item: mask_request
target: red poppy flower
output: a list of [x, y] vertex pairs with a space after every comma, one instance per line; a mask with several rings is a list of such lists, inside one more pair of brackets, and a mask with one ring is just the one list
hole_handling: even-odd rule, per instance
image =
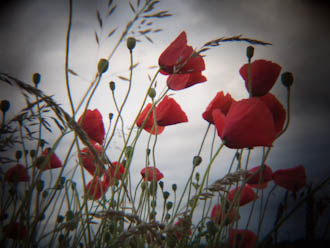
[[[270, 61], [264, 60], [256, 60], [251, 63], [251, 90], [252, 96], [262, 96], [269, 92], [275, 83], [279, 75], [281, 70], [281, 66], [277, 64]], [[247, 90], [249, 90], [248, 83], [248, 64], [244, 64], [239, 70], [240, 74], [245, 81], [245, 85]]]
[[259, 98], [267, 105], [267, 106], [271, 112], [272, 113], [275, 125], [276, 133], [277, 134], [281, 132], [283, 128], [285, 122], [286, 116], [286, 112], [283, 106], [273, 94], [269, 93], [267, 93], [267, 94]]
[[108, 189], [108, 185], [107, 185], [100, 180], [98, 176], [96, 176], [87, 184], [86, 188], [87, 198], [91, 200], [97, 200], [101, 198], [107, 191]]
[[[78, 156], [79, 156], [83, 166], [93, 177], [95, 175], [96, 169], [98, 165], [94, 156], [91, 150], [87, 147], [85, 147], [85, 148], [81, 150]], [[103, 148], [97, 143], [96, 142], [92, 142], [92, 144], [94, 148], [98, 155], [101, 155], [103, 150]], [[101, 173], [102, 175], [103, 171], [101, 168]]]
[[[62, 163], [58, 157], [55, 153], [52, 153], [50, 159], [49, 163], [45, 165], [43, 165], [43, 162], [39, 163], [36, 164], [36, 165], [38, 168], [43, 170], [54, 169], [62, 167]], [[46, 158], [51, 150], [50, 148], [46, 148], [42, 153], [42, 156]]]
[[150, 182], [154, 180], [158, 181], [164, 177], [163, 175], [157, 168], [153, 167], [145, 167], [147, 168], [143, 168], [140, 173], [144, 179], [146, 181], [150, 181]]
[[188, 122], [188, 119], [186, 115], [183, 111], [180, 106], [174, 99], [167, 96], [165, 96], [161, 102], [157, 105], [156, 110], [156, 120], [158, 125], [161, 126], [165, 126], [172, 125], [185, 122]]
[[179, 228], [180, 229], [181, 229], [180, 231], [176, 231], [175, 234], [175, 235], [178, 240], [181, 240], [184, 236], [188, 236], [192, 234], [192, 231], [190, 227], [190, 224], [183, 222], [185, 221], [181, 218], [179, 218], [177, 222], [176, 221], [175, 226]]
[[119, 164], [117, 163], [119, 162], [112, 162], [112, 165], [109, 167], [104, 176], [105, 178], [105, 180], [103, 182], [104, 184], [109, 186], [110, 185], [112, 181], [111, 179], [115, 177], [116, 174], [116, 180], [120, 180], [122, 179], [125, 172], [125, 168], [123, 163]]
[[255, 233], [249, 230], [241, 230], [237, 229], [237, 230], [234, 229], [230, 231], [229, 236], [229, 243], [231, 248], [253, 248], [257, 240], [257, 237]]
[[17, 240], [24, 240], [28, 232], [28, 229], [23, 225], [17, 222], [13, 223], [10, 223], [4, 226], [3, 228], [3, 232], [6, 237], [10, 239]]
[[152, 113], [156, 110], [151, 111], [148, 118], [145, 123], [144, 122], [148, 113], [152, 106], [152, 104], [150, 103], [148, 103], [144, 110], [141, 113], [138, 118], [136, 123], [138, 127], [141, 127], [144, 123], [143, 129], [152, 134], [156, 134], [156, 130], [157, 132], [157, 134], [161, 134], [165, 128], [166, 127], [162, 127], [156, 124], [157, 126], [156, 128], [154, 125], [155, 121], [154, 120], [154, 113]]
[[212, 117], [216, 127], [218, 134], [224, 142], [227, 147], [232, 148], [251, 148], [257, 146], [271, 146], [275, 138], [275, 126], [272, 114], [266, 105], [259, 98], [253, 97], [253, 98], [241, 100], [236, 102], [233, 102], [226, 116], [222, 113], [220, 109], [214, 109], [212, 112]]
[[8, 182], [15, 183], [20, 182], [29, 181], [29, 175], [28, 175], [26, 167], [21, 164], [18, 164], [13, 167], [7, 170], [4, 177], [4, 180]]
[[306, 185], [306, 173], [305, 169], [303, 165], [299, 165], [297, 166], [292, 168], [286, 169], [280, 169], [274, 172], [273, 175], [273, 179], [275, 183], [276, 184], [290, 191], [296, 192], [298, 191]]
[[93, 109], [95, 110], [88, 110], [79, 118], [78, 123], [84, 131], [85, 131], [89, 138], [102, 145], [105, 137], [105, 132], [102, 115], [101, 114], [97, 109]]
[[[215, 223], [220, 225], [222, 221], [222, 209], [220, 204], [218, 203], [213, 206], [211, 213], [211, 220]], [[224, 212], [224, 217], [225, 215], [226, 219], [224, 222], [225, 225], [229, 224], [235, 221], [236, 220], [240, 219], [240, 218], [239, 214], [237, 217], [234, 209], [233, 207], [230, 214]]]
[[[259, 169], [261, 168], [261, 166], [257, 166], [250, 169], [245, 177], [248, 178], [250, 178], [247, 182], [248, 185], [254, 188], [256, 188], [263, 189], [267, 187], [268, 183], [268, 182], [272, 180], [272, 170], [268, 165], [264, 165], [264, 166], [263, 170]], [[252, 175], [257, 172], [258, 170], [259, 172], [253, 176]]]
[[167, 85], [169, 89], [176, 90], [181, 90], [192, 86], [196, 84], [205, 82], [207, 80], [206, 77], [201, 74], [201, 72], [192, 72], [194, 73], [178, 74], [171, 74], [167, 79]]
[[218, 109], [226, 116], [232, 103], [236, 101], [231, 97], [231, 96], [228, 92], [225, 96], [223, 91], [220, 92], [218, 92], [211, 102], [210, 102], [202, 116], [205, 120], [212, 124], [214, 124], [213, 118], [212, 116], [212, 112], [214, 109]]
[[[244, 186], [240, 194], [240, 196], [238, 196], [240, 199], [239, 206], [241, 206], [245, 205], [258, 198], [258, 196], [252, 188], [246, 185], [247, 186]], [[237, 187], [237, 188], [231, 190], [228, 194], [228, 199], [230, 203], [232, 203], [235, 197], [235, 193], [239, 191], [241, 187]]]
[[174, 74], [178, 73], [180, 74], [196, 72], [205, 70], [205, 64], [203, 58], [198, 54], [194, 51], [192, 47], [187, 45], [187, 37], [185, 32], [183, 31], [162, 53], [159, 58], [159, 65], [161, 69], [161, 73], [166, 75], [169, 74]]

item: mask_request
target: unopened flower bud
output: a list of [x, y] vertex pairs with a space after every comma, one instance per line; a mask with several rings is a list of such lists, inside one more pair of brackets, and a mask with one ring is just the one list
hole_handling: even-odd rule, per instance
[[254, 47], [252, 46], [248, 46], [246, 50], [246, 55], [249, 60], [253, 57], [254, 53]]
[[156, 90], [154, 88], [150, 88], [148, 92], [149, 97], [153, 99], [156, 95]]
[[32, 76], [32, 80], [36, 87], [37, 87], [40, 82], [41, 78], [41, 75], [38, 73], [34, 73]]
[[166, 205], [167, 210], [170, 210], [173, 206], [173, 202], [172, 201], [168, 201]]
[[22, 156], [22, 151], [18, 150], [17, 150], [15, 154], [16, 159], [19, 160]]
[[177, 185], [176, 184], [172, 184], [172, 190], [175, 192], [177, 189]]
[[294, 80], [293, 75], [291, 72], [284, 72], [281, 76], [281, 80], [283, 85], [289, 88], [290, 87], [292, 86]]
[[165, 200], [167, 200], [170, 194], [168, 191], [164, 191], [166, 192], [163, 192], [163, 196]]
[[10, 106], [10, 102], [7, 100], [2, 100], [0, 104], [0, 108], [3, 113], [7, 112], [9, 110]]
[[135, 47], [136, 43], [136, 39], [132, 37], [128, 37], [127, 42], [127, 47], [131, 52]]
[[113, 81], [109, 82], [109, 86], [112, 91], [116, 90], [115, 89], [115, 83], [116, 82]]
[[196, 182], [197, 181], [201, 180], [200, 179], [200, 174], [197, 172], [195, 175]]
[[109, 120], [111, 121], [113, 117], [113, 113], [109, 113]]
[[159, 181], [159, 185], [162, 190], [163, 190], [164, 186], [164, 182], [163, 181]]
[[99, 60], [98, 67], [98, 72], [101, 74], [107, 71], [109, 64], [108, 60], [107, 60], [103, 58]]
[[201, 164], [202, 160], [203, 159], [199, 156], [194, 156], [193, 161], [193, 165], [196, 167]]

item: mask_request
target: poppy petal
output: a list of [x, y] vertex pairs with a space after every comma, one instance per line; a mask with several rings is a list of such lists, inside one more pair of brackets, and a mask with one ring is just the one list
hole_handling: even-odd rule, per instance
[[172, 125], [184, 122], [188, 122], [188, 119], [186, 115], [179, 105], [174, 99], [167, 96], [165, 96], [163, 100], [157, 105], [156, 110], [156, 116], [157, 124], [160, 126], [165, 126]]
[[303, 165], [299, 165], [297, 166], [292, 168], [286, 169], [280, 169], [274, 172], [272, 176], [275, 184], [276, 184], [290, 191], [296, 192], [298, 191], [306, 185], [306, 173], [305, 169]]

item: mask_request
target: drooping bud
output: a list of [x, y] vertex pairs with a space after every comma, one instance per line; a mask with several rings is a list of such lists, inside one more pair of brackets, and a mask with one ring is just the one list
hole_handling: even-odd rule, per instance
[[36, 88], [40, 82], [41, 78], [41, 75], [38, 73], [34, 73], [32, 76], [32, 80], [35, 85]]
[[116, 82], [113, 81], [109, 82], [109, 86], [112, 91], [116, 90], [115, 89], [115, 83]]
[[108, 60], [107, 60], [103, 58], [102, 57], [99, 61], [98, 66], [98, 72], [101, 74], [107, 71], [109, 64]]
[[162, 190], [163, 190], [164, 186], [164, 182], [163, 181], [159, 181], [159, 185]]
[[18, 161], [22, 156], [22, 152], [23, 151], [17, 150], [15, 154], [15, 157]]
[[170, 210], [173, 206], [173, 202], [172, 201], [168, 201], [166, 205], [167, 210]]
[[194, 156], [193, 161], [193, 165], [196, 167], [201, 164], [202, 160], [203, 159], [199, 156]]
[[252, 46], [248, 46], [246, 50], [246, 55], [249, 60], [253, 57], [254, 53], [254, 47]]
[[10, 106], [10, 102], [7, 100], [2, 100], [0, 104], [0, 108], [3, 113], [7, 112], [9, 110]]
[[290, 87], [292, 86], [294, 80], [293, 75], [291, 72], [284, 72], [281, 76], [281, 80], [283, 85], [289, 88]]
[[113, 117], [113, 113], [109, 113], [109, 120], [111, 121]]
[[148, 96], [153, 99], [156, 95], [156, 90], [154, 88], [150, 88], [148, 92]]
[[127, 47], [131, 52], [135, 47], [136, 43], [136, 39], [132, 37], [128, 37], [127, 42]]
[[167, 200], [170, 194], [168, 191], [164, 191], [166, 192], [163, 192], [163, 196], [165, 200]]
[[177, 185], [176, 184], [172, 184], [172, 190], [175, 192], [177, 189]]

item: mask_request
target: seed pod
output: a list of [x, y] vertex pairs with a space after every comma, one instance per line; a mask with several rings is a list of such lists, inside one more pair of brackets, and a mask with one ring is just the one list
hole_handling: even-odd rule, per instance
[[292, 86], [294, 80], [293, 75], [291, 72], [284, 72], [281, 76], [281, 80], [283, 85], [289, 88], [290, 87]]
[[116, 82], [113, 81], [109, 82], [109, 86], [112, 91], [116, 90], [115, 89], [115, 83]]
[[131, 52], [135, 47], [136, 43], [136, 39], [132, 37], [128, 37], [127, 42], [127, 47]]
[[254, 47], [252, 46], [248, 46], [246, 50], [246, 56], [247, 56], [249, 60], [253, 57], [254, 53]]
[[153, 99], [156, 95], [156, 90], [154, 88], [150, 88], [148, 92], [148, 96]]
[[109, 64], [108, 60], [107, 60], [103, 58], [99, 60], [98, 67], [98, 72], [101, 74], [107, 71]]
[[203, 159], [199, 156], [194, 156], [193, 161], [193, 165], [196, 167], [201, 164], [202, 160]]
[[7, 112], [9, 110], [10, 106], [10, 102], [7, 100], [2, 100], [0, 104], [0, 108], [3, 113]]
[[32, 80], [35, 85], [36, 88], [40, 82], [41, 78], [41, 75], [38, 73], [34, 73], [32, 76]]

